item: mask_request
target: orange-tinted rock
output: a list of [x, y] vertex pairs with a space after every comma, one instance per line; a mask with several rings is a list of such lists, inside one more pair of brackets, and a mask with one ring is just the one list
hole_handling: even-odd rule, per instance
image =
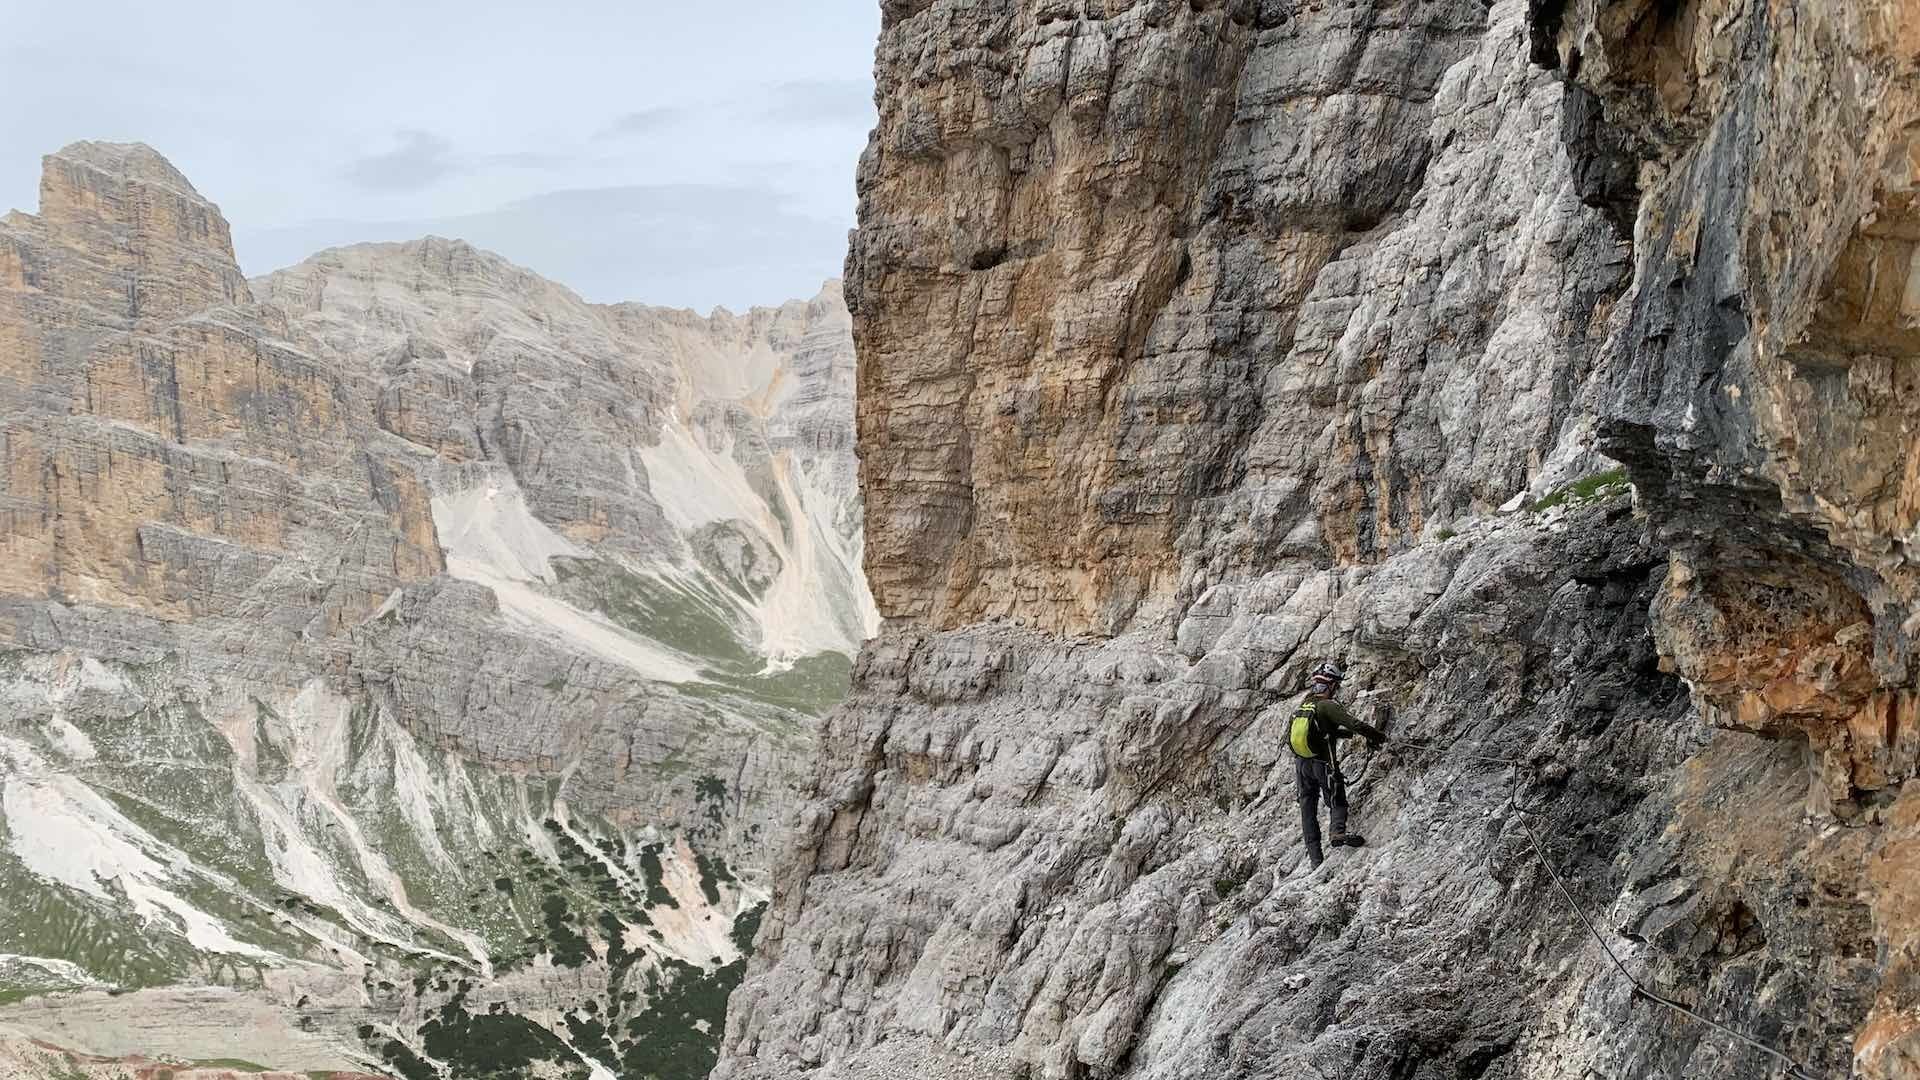
[[390, 465], [354, 466], [373, 424], [373, 387], [364, 377], [329, 369], [282, 340], [253, 309], [220, 212], [159, 156], [145, 146], [81, 143], [46, 158], [40, 216], [13, 215], [0, 224], [17, 285], [0, 292], [0, 371], [16, 408], [7, 430], [6, 586], [13, 595], [130, 607], [171, 620], [222, 611], [245, 580], [304, 554], [319, 535], [356, 535], [366, 523], [357, 507], [378, 504], [376, 485], [385, 484], [391, 541], [359, 548], [369, 579], [359, 590], [298, 600], [338, 621], [358, 619], [397, 585], [430, 577], [442, 568], [424, 492], [417, 483], [393, 484]]

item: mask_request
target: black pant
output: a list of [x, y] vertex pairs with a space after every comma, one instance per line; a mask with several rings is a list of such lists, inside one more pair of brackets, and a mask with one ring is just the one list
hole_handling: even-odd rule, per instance
[[1295, 757], [1297, 796], [1301, 811], [1305, 845], [1311, 865], [1317, 866], [1323, 861], [1322, 838], [1318, 820], [1318, 805], [1323, 793], [1328, 807], [1332, 833], [1337, 838], [1346, 833], [1348, 806], [1344, 782], [1334, 771], [1332, 762], [1323, 758], [1305, 758]]

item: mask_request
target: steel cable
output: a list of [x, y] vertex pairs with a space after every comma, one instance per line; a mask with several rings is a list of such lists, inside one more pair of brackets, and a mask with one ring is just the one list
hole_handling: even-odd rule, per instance
[[[1767, 1055], [1784, 1065], [1796, 1080], [1821, 1080], [1817, 1075], [1800, 1062], [1775, 1047], [1706, 1016], [1687, 1006], [1648, 989], [1627, 967], [1611, 947], [1556, 869], [1539, 834], [1528, 819], [1547, 815], [1523, 805], [1521, 795], [1526, 772], [1516, 771], [1513, 780], [1512, 803], [1538, 862], [1545, 868], [1558, 892], [1573, 911], [1592, 940], [1598, 944], [1616, 970], [1628, 980], [1637, 996], [1666, 1007]], [[1514, 759], [1468, 754], [1449, 754], [1453, 757], [1503, 764], [1518, 770], [1526, 770], [1532, 767]], [[1388, 746], [1441, 752], [1444, 748], [1430, 743], [1390, 739]]]

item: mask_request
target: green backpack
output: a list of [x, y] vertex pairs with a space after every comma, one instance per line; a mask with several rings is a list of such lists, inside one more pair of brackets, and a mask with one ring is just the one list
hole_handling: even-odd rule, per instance
[[1305, 758], [1323, 758], [1327, 756], [1327, 742], [1317, 715], [1316, 701], [1310, 696], [1297, 707], [1290, 724], [1289, 743], [1295, 755]]

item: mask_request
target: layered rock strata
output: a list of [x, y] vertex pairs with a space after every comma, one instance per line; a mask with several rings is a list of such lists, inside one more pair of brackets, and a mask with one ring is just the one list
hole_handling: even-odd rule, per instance
[[[1787, 1076], [1783, 1059], [1640, 996], [1637, 984], [1744, 1033], [1819, 1077], [1919, 1075], [1912, 932], [1913, 607], [1908, 234], [1916, 29], [1905, 5], [1739, 2], [960, 3], [887, 3], [877, 62], [881, 119], [861, 165], [861, 226], [849, 259], [871, 576], [886, 626], [860, 657], [849, 704], [831, 716], [746, 984], [734, 995], [720, 1077], [919, 1075], [1004, 1078]], [[1394, 745], [1347, 761], [1366, 846], [1306, 872], [1279, 732], [1311, 662], [1345, 661], [1362, 712], [1393, 718]]]
[[859, 570], [862, 524], [854, 477], [850, 324], [836, 282], [811, 301], [708, 317], [635, 305], [596, 306], [496, 256], [444, 239], [340, 249], [249, 284], [235, 266], [226, 221], [172, 166], [146, 146], [80, 143], [46, 158], [40, 214], [0, 218], [0, 395], [6, 466], [0, 494], [0, 995], [0, 1040], [16, 1069], [173, 1068], [238, 1061], [268, 1068], [457, 1077], [520, 1069], [544, 1076], [604, 1075], [658, 1060], [703, 1073], [766, 888], [760, 864], [819, 712], [843, 695], [850, 655], [877, 618]]

